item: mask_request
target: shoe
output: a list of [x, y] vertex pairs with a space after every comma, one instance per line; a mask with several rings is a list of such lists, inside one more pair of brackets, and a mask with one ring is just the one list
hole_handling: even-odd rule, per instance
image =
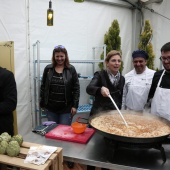
[[68, 160], [67, 165], [69, 168], [73, 168], [74, 166], [74, 162], [69, 162]]

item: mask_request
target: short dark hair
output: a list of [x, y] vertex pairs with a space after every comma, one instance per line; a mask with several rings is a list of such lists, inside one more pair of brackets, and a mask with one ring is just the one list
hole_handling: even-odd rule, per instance
[[134, 52], [133, 50], [132, 57], [133, 58], [141, 57], [144, 58], [146, 60], [148, 60], [149, 56], [147, 52], [143, 50], [135, 50]]
[[170, 51], [170, 42], [169, 42], [165, 44], [164, 44], [161, 49], [161, 50], [159, 51], [164, 52]]

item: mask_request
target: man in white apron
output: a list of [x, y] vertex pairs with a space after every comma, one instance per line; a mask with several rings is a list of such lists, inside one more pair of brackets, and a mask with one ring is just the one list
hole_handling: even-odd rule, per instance
[[154, 75], [151, 87], [148, 98], [148, 100], [152, 99], [151, 106], [151, 113], [159, 116], [164, 118], [168, 120], [170, 120], [170, 81], [170, 42], [169, 42], [162, 46], [161, 51], [161, 56], [160, 58], [164, 67], [164, 69], [157, 72]]
[[144, 107], [147, 102], [148, 95], [150, 88], [153, 76], [155, 72], [155, 71], [150, 69], [146, 66], [147, 62], [147, 60], [149, 57], [147, 53], [145, 51], [141, 50], [137, 50], [132, 53], [132, 54], [134, 69], [129, 72], [130, 73], [125, 74], [125, 83], [123, 93], [122, 105], [122, 109], [132, 110], [137, 111], [143, 111]]

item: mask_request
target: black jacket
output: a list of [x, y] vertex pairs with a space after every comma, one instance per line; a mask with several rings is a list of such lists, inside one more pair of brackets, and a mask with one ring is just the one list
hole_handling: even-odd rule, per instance
[[86, 92], [90, 95], [95, 96], [95, 98], [91, 111], [91, 115], [95, 113], [97, 113], [101, 111], [111, 110], [115, 110], [116, 109], [109, 97], [103, 97], [100, 91], [102, 86], [107, 87], [109, 90], [112, 97], [119, 108], [120, 110], [121, 108], [122, 100], [123, 88], [125, 81], [124, 77], [121, 75], [117, 86], [115, 88], [110, 81], [109, 77], [106, 70], [104, 70], [95, 73], [93, 78], [88, 86], [87, 85]]
[[11, 135], [13, 135], [14, 131], [13, 126], [13, 112], [16, 108], [17, 102], [17, 93], [16, 84], [14, 76], [12, 72], [5, 69], [1, 67], [0, 68], [0, 134], [4, 132], [8, 132]]
[[[71, 107], [73, 107], [78, 108], [80, 92], [80, 88], [78, 76], [76, 71], [74, 67], [75, 66], [69, 65], [69, 67], [65, 67], [63, 71], [63, 76], [65, 87], [65, 92], [66, 106], [70, 105], [71, 103]], [[47, 106], [48, 105], [49, 93], [50, 83], [54, 72], [54, 68], [52, 64], [50, 64], [45, 67], [42, 79], [40, 93], [40, 107], [48, 109]]]
[[[153, 77], [151, 86], [150, 91], [148, 96], [148, 100], [152, 98], [153, 98], [153, 97], [155, 93], [155, 91], [157, 87], [157, 85], [162, 74], [164, 70], [162, 70], [155, 72], [155, 73]], [[163, 74], [162, 80], [160, 84], [160, 87], [163, 88], [170, 89], [170, 73], [165, 71], [164, 76]]]

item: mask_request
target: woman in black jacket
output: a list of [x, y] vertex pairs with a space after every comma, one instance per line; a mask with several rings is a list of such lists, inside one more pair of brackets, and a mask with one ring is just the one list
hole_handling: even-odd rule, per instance
[[123, 88], [125, 81], [124, 77], [120, 74], [119, 70], [121, 65], [121, 55], [119, 51], [113, 50], [107, 54], [106, 60], [105, 58], [106, 69], [101, 71], [96, 72], [95, 71], [94, 76], [89, 85], [87, 86], [86, 91], [89, 95], [91, 95], [95, 97], [93, 105], [91, 111], [91, 115], [97, 113], [101, 111], [111, 110], [115, 110], [116, 109], [112, 102], [108, 96], [110, 94], [114, 100], [120, 110], [121, 108], [122, 100]]
[[54, 47], [54, 49], [52, 55], [52, 64], [48, 65], [45, 67], [42, 79], [40, 93], [40, 107], [44, 109], [44, 108], [47, 109], [47, 116], [49, 121], [54, 121], [58, 124], [61, 124], [70, 125], [73, 117], [75, 113], [76, 114], [79, 102], [80, 90], [79, 82], [77, 73], [74, 67], [75, 66], [70, 65], [67, 51], [65, 47], [61, 45]]
[[[110, 94], [117, 105], [120, 110], [121, 110], [123, 89], [125, 81], [124, 77], [120, 74], [119, 70], [121, 65], [121, 55], [119, 51], [113, 50], [107, 54], [106, 60], [105, 58], [106, 69], [101, 71], [94, 72], [94, 76], [89, 85], [87, 86], [86, 91], [89, 95], [91, 95], [95, 97], [92, 108], [90, 114], [91, 115], [96, 114], [102, 112], [100, 111], [114, 110], [116, 109], [112, 102], [108, 96]], [[87, 170], [95, 170], [95, 166], [91, 166], [87, 165]], [[106, 170], [106, 168], [102, 168], [102, 170]]]

